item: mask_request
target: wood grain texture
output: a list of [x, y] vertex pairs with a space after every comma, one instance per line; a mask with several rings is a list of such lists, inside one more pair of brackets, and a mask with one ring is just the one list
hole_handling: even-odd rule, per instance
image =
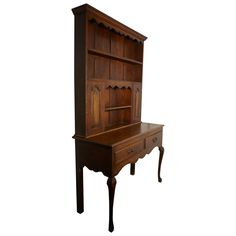
[[162, 131], [163, 127], [163, 125], [157, 124], [147, 123], [141, 122], [143, 123], [139, 123], [131, 125], [127, 127], [121, 127], [118, 129], [114, 130], [110, 130], [97, 135], [86, 138], [75, 135], [72, 137], [79, 140], [83, 140], [87, 142], [97, 143], [98, 144], [108, 146], [117, 146], [118, 144], [125, 143], [130, 140], [136, 138], [134, 137], [138, 138], [148, 134], [149, 135]]
[[76, 140], [77, 160], [80, 166], [86, 166], [87, 168], [96, 172], [102, 172], [105, 176], [110, 177], [112, 177], [112, 149], [108, 147], [100, 145], [93, 143], [89, 143], [85, 141], [80, 140]]
[[75, 87], [74, 85], [75, 107], [75, 133], [81, 135], [85, 136], [86, 134], [86, 122], [85, 124], [86, 116], [85, 106], [86, 100], [86, 80], [80, 78], [86, 78], [86, 39], [85, 41], [86, 35], [86, 13], [82, 13], [78, 15], [75, 15], [75, 23], [74, 28], [75, 32], [74, 41], [74, 81]]
[[[130, 163], [135, 163], [139, 158], [143, 158], [146, 154], [150, 153], [152, 149], [162, 144], [162, 137], [162, 133], [163, 125], [159, 125], [147, 123], [141, 123], [126, 127], [122, 127], [118, 129], [114, 130], [87, 138], [79, 137], [78, 136], [74, 137], [76, 141], [76, 146], [78, 150], [80, 165], [86, 166], [91, 170], [98, 171], [102, 172], [105, 176], [109, 177], [113, 177], [117, 175], [121, 170], [124, 166]], [[156, 141], [157, 136], [160, 140]]]
[[[142, 92], [141, 88], [142, 78], [143, 50], [143, 45], [145, 37], [86, 4], [72, 10], [75, 16], [75, 135], [86, 137], [100, 133], [119, 126], [135, 123], [141, 120], [141, 96]], [[119, 109], [107, 109], [107, 107], [119, 107]], [[110, 87], [107, 86], [109, 80]]]

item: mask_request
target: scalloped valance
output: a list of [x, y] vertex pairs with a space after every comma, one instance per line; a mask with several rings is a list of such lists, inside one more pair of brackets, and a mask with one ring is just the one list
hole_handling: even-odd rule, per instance
[[130, 85], [123, 85], [119, 84], [121, 85], [117, 84], [110, 84], [105, 87], [107, 88], [117, 89], [115, 88], [124, 89], [122, 88], [126, 89], [132, 89], [132, 86]]
[[143, 41], [129, 34], [126, 33], [128, 32], [123, 31], [120, 29], [113, 26], [108, 23], [101, 20], [97, 19], [93, 17], [91, 17], [90, 19], [89, 17], [89, 22], [91, 22], [108, 29], [109, 30], [118, 34], [125, 37], [133, 40], [143, 44]]

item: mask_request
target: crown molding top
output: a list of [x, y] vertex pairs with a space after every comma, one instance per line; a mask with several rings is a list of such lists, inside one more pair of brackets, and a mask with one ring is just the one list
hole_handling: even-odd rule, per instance
[[94, 21], [98, 24], [99, 24], [103, 25], [111, 30], [115, 30], [118, 33], [122, 35], [124, 35], [131, 38], [132, 39], [142, 43], [143, 42], [147, 39], [147, 37], [130, 28], [118, 21], [100, 11], [93, 7], [88, 4], [84, 4], [84, 5], [79, 6], [72, 9], [72, 11], [75, 16], [85, 13], [87, 13], [88, 20], [93, 21]]

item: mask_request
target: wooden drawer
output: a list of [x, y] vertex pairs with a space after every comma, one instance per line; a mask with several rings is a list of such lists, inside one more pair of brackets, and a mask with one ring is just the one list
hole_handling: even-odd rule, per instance
[[161, 146], [162, 144], [162, 132], [161, 132], [154, 134], [150, 136], [145, 139], [146, 148], [147, 150], [151, 150], [153, 148], [157, 146]]
[[115, 164], [119, 164], [125, 162], [129, 163], [128, 162], [128, 160], [138, 156], [138, 155], [144, 151], [144, 141], [143, 139], [141, 140], [131, 144], [120, 150], [117, 150], [115, 153]]

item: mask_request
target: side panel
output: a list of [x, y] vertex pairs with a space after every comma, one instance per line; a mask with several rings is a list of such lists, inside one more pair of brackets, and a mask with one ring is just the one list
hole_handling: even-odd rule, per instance
[[78, 164], [78, 166], [85, 166], [89, 169], [94, 171], [97, 172], [101, 171], [104, 175], [108, 177], [112, 177], [112, 150], [110, 147], [102, 146], [92, 143], [79, 140], [76, 140], [76, 160]]
[[75, 15], [75, 27], [74, 50], [74, 81], [75, 89], [74, 87], [75, 105], [75, 133], [78, 135], [85, 136], [85, 114], [86, 116], [85, 107], [85, 98], [86, 98], [85, 94], [86, 88], [85, 90], [86, 84], [85, 85], [86, 71], [86, 40], [85, 42], [86, 34], [86, 18], [85, 13], [80, 13], [82, 14]]
[[102, 112], [104, 109], [103, 101], [102, 97], [103, 91], [103, 87], [101, 83], [95, 83], [90, 81], [87, 86], [87, 104], [86, 102], [87, 110], [86, 108], [87, 112], [86, 120], [87, 118], [86, 134], [88, 135], [95, 134], [102, 131], [103, 129], [103, 121]]

